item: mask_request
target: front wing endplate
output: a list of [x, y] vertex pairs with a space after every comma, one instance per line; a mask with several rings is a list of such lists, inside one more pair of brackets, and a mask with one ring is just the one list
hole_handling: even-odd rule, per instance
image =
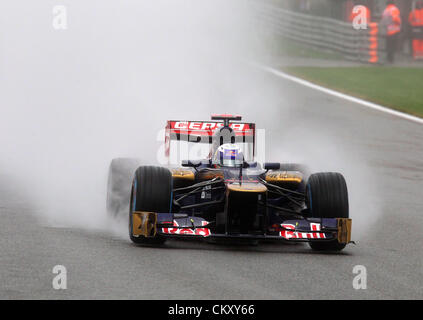
[[344, 244], [348, 244], [351, 240], [351, 234], [352, 220], [347, 218], [337, 218], [338, 238], [338, 242]]
[[153, 212], [148, 212], [134, 211], [132, 214], [132, 222], [133, 224], [132, 228], [134, 236], [154, 237], [157, 232], [157, 214]]

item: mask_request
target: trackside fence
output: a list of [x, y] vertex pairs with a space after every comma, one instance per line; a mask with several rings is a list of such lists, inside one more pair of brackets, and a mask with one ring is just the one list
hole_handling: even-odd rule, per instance
[[372, 63], [384, 63], [386, 60], [386, 43], [385, 38], [379, 27], [378, 23], [373, 22], [368, 25], [366, 29], [362, 29], [358, 30], [354, 29], [352, 23], [349, 23], [331, 18], [315, 16], [283, 9], [274, 5], [261, 4], [257, 6], [258, 17], [261, 22], [265, 24], [266, 28], [278, 36], [289, 39], [302, 44], [329, 52], [337, 53], [341, 55], [346, 59], [356, 61]]

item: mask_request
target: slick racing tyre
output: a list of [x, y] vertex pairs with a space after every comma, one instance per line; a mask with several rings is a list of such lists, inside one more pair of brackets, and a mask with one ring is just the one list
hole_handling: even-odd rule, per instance
[[[311, 217], [322, 218], [349, 218], [349, 213], [348, 194], [346, 182], [343, 176], [339, 173], [327, 172], [329, 173], [316, 173], [311, 175], [308, 180], [306, 191], [306, 204], [309, 209]], [[313, 250], [324, 251], [339, 251], [345, 248], [345, 244], [340, 244], [337, 239], [328, 241], [309, 241], [310, 246]]]
[[165, 242], [165, 238], [157, 235], [154, 237], [145, 237], [141, 235], [137, 237], [133, 235], [133, 211], [143, 211], [159, 213], [170, 212], [171, 208], [172, 192], [172, 174], [167, 168], [151, 166], [140, 166], [135, 172], [132, 186], [129, 213], [129, 234], [130, 238], [134, 243], [141, 244], [161, 244]]
[[120, 217], [125, 217], [129, 209], [129, 202], [130, 198], [131, 184], [134, 172], [139, 166], [141, 161], [139, 159], [131, 158], [116, 158], [111, 161], [109, 168], [107, 186], [107, 195], [106, 204], [107, 214], [111, 217], [115, 218]]

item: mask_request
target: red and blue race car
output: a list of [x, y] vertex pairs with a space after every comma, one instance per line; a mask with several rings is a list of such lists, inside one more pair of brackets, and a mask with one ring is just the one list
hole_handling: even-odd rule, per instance
[[[181, 161], [179, 166], [141, 166], [126, 173], [124, 178], [133, 180], [123, 188], [125, 203], [119, 200], [122, 196], [122, 190], [117, 186], [119, 166], [122, 167], [122, 161], [113, 160], [109, 175], [108, 210], [114, 215], [118, 215], [122, 208], [129, 206], [129, 238], [136, 244], [161, 244], [172, 238], [185, 238], [222, 241], [244, 241], [277, 240], [291, 242], [308, 242], [313, 250], [340, 251], [351, 241], [351, 220], [349, 216], [348, 194], [346, 182], [342, 174], [333, 172], [314, 173], [309, 175], [305, 166], [291, 163], [255, 163], [256, 128], [254, 123], [241, 122], [241, 116], [223, 115], [213, 115], [211, 121], [168, 121], [165, 132], [165, 153], [168, 158], [183, 144], [196, 146], [208, 150], [207, 155], [202, 159], [189, 158]], [[199, 152], [187, 152], [195, 155]]]

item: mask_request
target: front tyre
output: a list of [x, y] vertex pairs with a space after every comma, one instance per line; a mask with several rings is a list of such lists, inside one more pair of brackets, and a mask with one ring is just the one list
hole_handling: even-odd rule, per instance
[[[338, 173], [329, 172], [327, 173], [317, 173], [313, 174], [309, 177], [306, 189], [306, 201], [311, 217], [320, 218], [349, 218], [349, 213], [348, 194], [346, 182], [342, 174]], [[345, 248], [346, 244], [339, 243], [337, 239], [329, 241], [310, 241], [309, 244], [312, 249], [318, 251], [339, 251]]]
[[165, 238], [161, 236], [157, 235], [153, 237], [145, 237], [141, 235], [137, 237], [133, 235], [133, 211], [143, 211], [159, 213], [170, 212], [171, 208], [172, 192], [172, 174], [167, 168], [151, 166], [141, 166], [136, 170], [133, 181], [132, 186], [129, 213], [129, 235], [132, 242], [139, 244], [161, 244], [165, 242]]

